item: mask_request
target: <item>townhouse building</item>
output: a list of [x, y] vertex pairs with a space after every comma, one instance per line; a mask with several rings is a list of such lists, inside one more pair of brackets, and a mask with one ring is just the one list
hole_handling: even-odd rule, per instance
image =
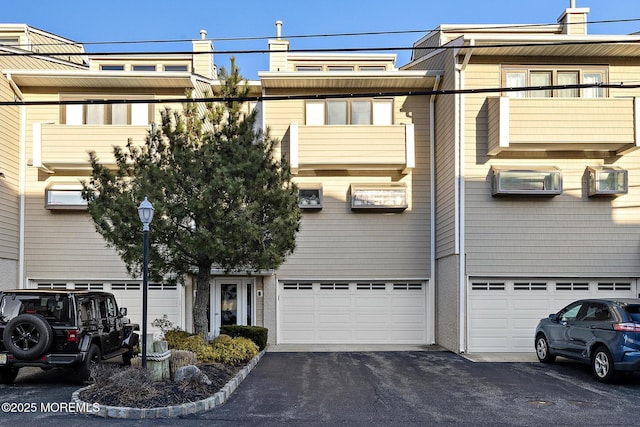
[[[254, 94], [261, 94], [258, 123], [280, 141], [277, 153], [286, 156], [299, 189], [302, 222], [295, 251], [277, 271], [229, 275], [212, 269], [210, 327], [214, 333], [228, 322], [268, 327], [270, 344], [437, 344], [456, 352], [531, 352], [536, 321], [575, 299], [588, 296], [638, 297], [640, 271], [638, 146], [640, 138], [639, 89], [630, 86], [640, 71], [638, 35], [588, 35], [588, 9], [570, 5], [553, 25], [443, 25], [415, 42], [410, 63], [399, 67], [393, 54], [318, 54], [291, 52], [278, 21], [275, 38], [269, 41], [269, 68], [250, 84]], [[141, 320], [141, 279], [129, 277], [120, 259], [96, 233], [80, 196], [79, 181], [89, 175], [88, 150], [95, 150], [105, 163], [113, 162], [111, 145], [125, 145], [129, 138], [142, 145], [152, 122], [158, 122], [163, 103], [117, 101], [183, 98], [186, 89], [199, 96], [218, 86], [211, 44], [204, 33], [193, 44], [193, 55], [89, 55], [79, 43], [26, 26], [0, 25], [0, 51], [33, 55], [0, 56], [0, 100], [53, 101], [44, 105], [0, 106], [0, 198], [0, 288], [104, 289], [115, 293], [134, 321]], [[183, 285], [151, 284], [149, 320], [166, 315], [174, 324], [190, 330], [193, 287], [188, 277]]]
[[441, 88], [453, 93], [436, 97], [434, 154], [436, 235], [435, 240], [436, 342], [452, 350], [463, 352], [531, 352], [533, 334], [537, 321], [574, 300], [585, 297], [638, 297], [638, 278], [640, 272], [638, 190], [639, 128], [637, 75], [640, 69], [638, 35], [588, 35], [588, 8], [576, 8], [573, 1], [553, 25], [443, 25], [415, 43], [412, 59], [403, 69], [444, 69]]

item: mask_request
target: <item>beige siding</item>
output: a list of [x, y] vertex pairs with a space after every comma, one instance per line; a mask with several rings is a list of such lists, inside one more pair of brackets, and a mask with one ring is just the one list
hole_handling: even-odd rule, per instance
[[[428, 278], [429, 266], [428, 244], [429, 240], [429, 186], [428, 157], [429, 153], [428, 100], [424, 97], [396, 98], [394, 123], [415, 123], [416, 167], [409, 175], [402, 175], [396, 170], [382, 171], [353, 170], [346, 172], [321, 172], [301, 174], [294, 179], [299, 183], [321, 183], [323, 187], [323, 209], [318, 212], [304, 212], [301, 230], [298, 236], [296, 251], [278, 271], [279, 277], [307, 279], [384, 278]], [[350, 184], [363, 183], [380, 183], [399, 182], [407, 184], [409, 207], [405, 212], [391, 214], [369, 213], [355, 213], [350, 210], [348, 196]], [[273, 136], [286, 141], [289, 123], [304, 123], [304, 103], [300, 101], [270, 102], [265, 109], [266, 121], [270, 126]], [[368, 161], [368, 151], [362, 148], [360, 163], [366, 165]], [[341, 139], [345, 145], [350, 142], [344, 135]]]
[[[493, 158], [487, 157], [488, 123], [486, 95], [471, 94], [466, 96], [465, 131], [466, 233], [467, 275], [592, 276], [637, 276], [640, 272], [640, 248], [637, 231], [640, 215], [640, 193], [636, 190], [640, 185], [639, 151], [618, 158], [586, 157], [562, 152], [544, 156], [516, 155]], [[521, 197], [492, 197], [488, 173], [492, 165], [503, 166], [556, 166], [562, 170], [564, 192], [559, 196], [549, 198]], [[611, 163], [629, 171], [629, 194], [616, 198], [589, 198], [586, 193], [585, 167]], [[467, 70], [466, 88], [499, 86], [500, 82], [500, 65], [471, 63]], [[619, 70], [612, 65], [610, 79], [632, 75], [628, 66]], [[615, 95], [631, 96], [634, 91], [616, 91]]]
[[372, 165], [402, 165], [406, 163], [405, 127], [401, 125], [387, 126], [299, 126], [299, 161], [301, 165], [357, 165], [361, 166]]
[[[435, 192], [436, 212], [436, 259], [454, 254], [456, 250], [456, 159], [455, 150], [457, 133], [456, 128], [457, 104], [455, 95], [441, 95], [436, 99], [436, 129], [435, 154], [436, 188]], [[456, 85], [453, 58], [450, 53], [446, 52], [442, 55], [450, 59], [446, 62], [445, 75], [441, 85], [441, 89], [454, 89]]]
[[[2, 175], [0, 179], [0, 258], [12, 260], [17, 260], [18, 256], [19, 197], [19, 171], [20, 123], [21, 119], [20, 112], [20, 107], [0, 106], [0, 171]], [[0, 100], [9, 101], [14, 99], [14, 94], [4, 76], [0, 75]], [[0, 286], [4, 282], [0, 280]]]

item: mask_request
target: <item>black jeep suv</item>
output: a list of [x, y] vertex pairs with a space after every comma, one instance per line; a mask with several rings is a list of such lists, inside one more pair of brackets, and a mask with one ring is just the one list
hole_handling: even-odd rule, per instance
[[77, 381], [82, 382], [90, 377], [90, 366], [103, 360], [122, 356], [124, 364], [129, 364], [136, 351], [139, 337], [133, 330], [139, 330], [138, 325], [132, 324], [125, 317], [127, 308], [118, 309], [115, 298], [111, 293], [88, 291], [42, 290], [10, 290], [0, 292], [0, 384], [11, 384], [16, 377], [20, 367], [33, 366], [45, 369], [56, 367], [71, 368]]

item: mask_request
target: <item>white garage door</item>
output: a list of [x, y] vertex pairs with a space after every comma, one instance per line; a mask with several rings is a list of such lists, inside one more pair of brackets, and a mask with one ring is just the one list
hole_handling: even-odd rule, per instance
[[476, 279], [471, 281], [469, 293], [468, 352], [533, 352], [533, 342], [535, 329], [540, 319], [558, 311], [574, 300], [585, 298], [612, 297], [631, 298], [637, 297], [637, 285], [635, 280], [556, 280], [484, 280]]
[[427, 327], [426, 322], [426, 284], [422, 282], [372, 283], [303, 283], [281, 282], [279, 292], [279, 343], [343, 344], [426, 344]]
[[[127, 308], [127, 316], [132, 322], [141, 325], [142, 317], [142, 286], [140, 282], [115, 282], [111, 283], [89, 282], [71, 282], [58, 281], [54, 282], [39, 282], [34, 286], [40, 289], [57, 289], [62, 290], [67, 289], [101, 291], [113, 293], [116, 299], [118, 306]], [[148, 332], [158, 334], [161, 330], [150, 325], [156, 319], [161, 319], [166, 314], [168, 319], [174, 326], [184, 328], [182, 321], [183, 300], [180, 286], [151, 283], [148, 289], [148, 309], [147, 313], [148, 325]]]

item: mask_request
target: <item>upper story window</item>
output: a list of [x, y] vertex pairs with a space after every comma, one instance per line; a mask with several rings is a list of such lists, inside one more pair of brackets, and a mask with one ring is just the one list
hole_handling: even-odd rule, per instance
[[[85, 104], [63, 105], [61, 123], [69, 125], [140, 125], [145, 126], [150, 123], [151, 109], [149, 103], [121, 104], [94, 104], [89, 103]], [[88, 98], [85, 100], [89, 101], [92, 99]]]
[[[596, 84], [605, 82], [607, 75], [606, 69], [597, 67], [526, 67], [503, 67], [502, 87], [512, 88], [536, 86], [540, 87], [585, 84]], [[591, 87], [593, 88], [544, 89], [536, 90], [507, 92], [506, 96], [514, 98], [537, 97], [573, 97], [596, 98], [606, 96], [603, 87]]]
[[296, 66], [296, 71], [309, 72], [314, 72], [323, 71], [323, 67], [319, 65], [317, 66]]
[[0, 46], [7, 47], [18, 47], [20, 46], [20, 42], [19, 37], [0, 37]]
[[364, 99], [358, 99], [342, 100], [342, 99], [318, 101], [306, 101], [306, 125], [391, 125], [393, 122], [392, 118], [393, 108], [393, 100], [384, 98]]
[[132, 68], [133, 72], [134, 71], [153, 72], [156, 71], [156, 66], [154, 65], [147, 64], [143, 65], [133, 65]]
[[100, 65], [100, 70], [105, 71], [124, 71], [124, 65]]
[[186, 65], [164, 65], [164, 71], [169, 72], [187, 72], [188, 70], [188, 66]]
[[350, 72], [354, 71], [354, 66], [328, 66], [327, 69], [328, 71], [339, 72]]

